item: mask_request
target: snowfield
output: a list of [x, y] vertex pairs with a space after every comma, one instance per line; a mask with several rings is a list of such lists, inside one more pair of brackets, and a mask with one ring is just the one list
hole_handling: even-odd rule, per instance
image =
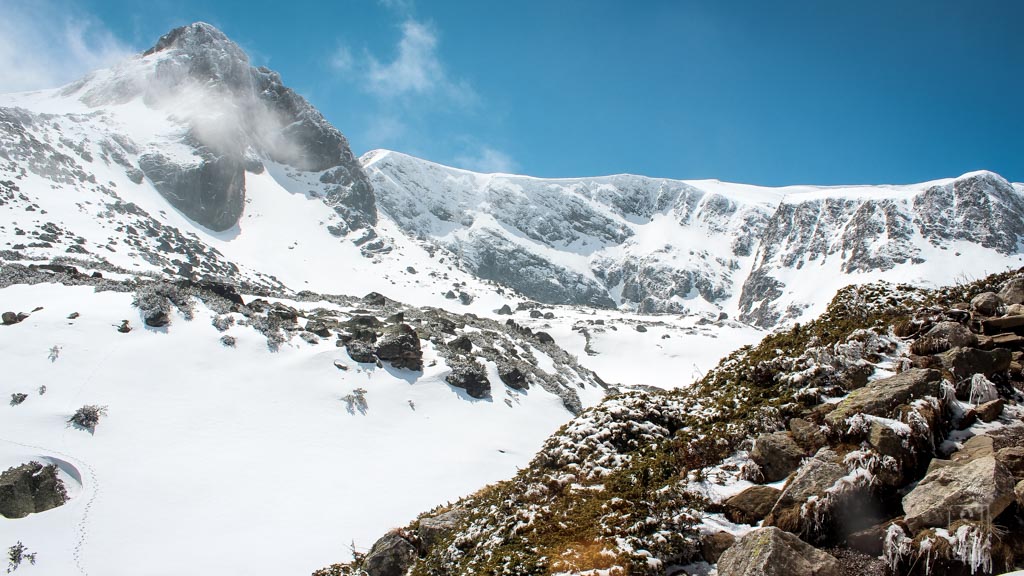
[[[571, 417], [557, 397], [537, 387], [510, 395], [511, 408], [502, 399], [476, 400], [443, 382], [447, 369], [427, 347], [424, 374], [354, 363], [330, 339], [312, 346], [296, 338], [277, 353], [268, 351], [265, 338], [248, 327], [233, 326], [226, 332], [238, 340], [235, 348], [222, 346], [208, 310], [199, 304], [192, 322], [175, 315], [167, 329], [144, 328], [128, 294], [49, 284], [3, 288], [0, 299], [5, 307], [20, 310], [44, 306], [21, 324], [0, 327], [0, 345], [7, 360], [0, 396], [24, 391], [30, 397], [19, 406], [5, 406], [0, 426], [0, 469], [32, 460], [61, 459], [61, 469], [82, 480], [67, 481], [73, 499], [63, 506], [16, 520], [0, 518], [0, 543], [19, 540], [38, 554], [38, 564], [20, 569], [26, 574], [178, 575], [183, 574], [304, 574], [346, 556], [351, 542], [363, 551], [379, 533], [404, 523], [415, 514], [509, 476], [526, 463], [549, 434]], [[66, 425], [69, 416], [83, 404], [106, 405], [109, 411], [93, 433]], [[349, 413], [341, 398], [358, 388], [366, 389], [366, 413]], [[115, 328], [126, 317], [136, 329], [125, 335]], [[334, 366], [337, 359], [349, 366], [347, 372]], [[601, 396], [595, 390], [587, 400], [590, 405]], [[49, 357], [53, 346], [60, 347], [56, 360]]]

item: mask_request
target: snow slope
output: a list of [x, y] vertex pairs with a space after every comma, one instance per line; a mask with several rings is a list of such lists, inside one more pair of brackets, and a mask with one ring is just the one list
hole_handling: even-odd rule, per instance
[[[128, 293], [96, 292], [88, 286], [14, 285], [0, 291], [3, 306], [22, 311], [44, 307], [20, 324], [0, 328], [0, 346], [8, 360], [0, 395], [24, 392], [30, 396], [22, 405], [6, 407], [0, 426], [0, 470], [31, 460], [58, 459], [82, 484], [67, 505], [22, 519], [0, 519], [0, 544], [20, 540], [39, 555], [38, 566], [22, 568], [25, 574], [302, 574], [342, 557], [351, 542], [363, 550], [377, 534], [407, 520], [410, 515], [509, 476], [526, 463], [548, 435], [571, 417], [559, 397], [536, 386], [521, 392], [502, 386], [492, 399], [476, 400], [443, 381], [449, 369], [426, 343], [424, 373], [355, 363], [329, 339], [310, 345], [295, 337], [277, 352], [269, 352], [263, 335], [237, 324], [226, 332], [238, 340], [234, 348], [222, 346], [209, 309], [199, 304], [191, 322], [176, 314], [167, 328], [142, 328]], [[65, 425], [68, 417], [83, 404], [108, 405], [109, 413], [92, 433]], [[341, 398], [358, 388], [366, 389], [367, 410], [348, 412]], [[603, 395], [601, 389], [579, 388], [584, 404], [591, 405]], [[124, 317], [141, 326], [124, 335], [113, 328]], [[335, 360], [345, 362], [349, 370], [338, 370]]]

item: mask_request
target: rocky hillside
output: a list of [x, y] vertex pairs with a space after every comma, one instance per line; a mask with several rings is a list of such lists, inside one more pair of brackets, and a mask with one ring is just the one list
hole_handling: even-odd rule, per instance
[[926, 290], [904, 285], [876, 284], [842, 290], [819, 319], [767, 337], [760, 345], [738, 350], [694, 387], [667, 392], [626, 391], [583, 413], [551, 437], [527, 469], [460, 501], [431, 510], [406, 527], [389, 533], [351, 564], [325, 568], [316, 575], [465, 574], [703, 574], [715, 567], [721, 576], [773, 574], [993, 574], [1019, 567], [1024, 560], [1024, 378], [1024, 270], [939, 290]]

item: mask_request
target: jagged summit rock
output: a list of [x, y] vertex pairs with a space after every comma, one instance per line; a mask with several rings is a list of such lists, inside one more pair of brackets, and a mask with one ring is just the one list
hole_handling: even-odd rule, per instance
[[[343, 232], [372, 225], [377, 221], [376, 202], [372, 188], [345, 137], [310, 103], [284, 84], [279, 74], [265, 67], [253, 67], [246, 53], [220, 30], [207, 23], [199, 22], [174, 29], [160, 38], [152, 48], [108, 70], [96, 72], [60, 91], [63, 96], [75, 97], [94, 109], [140, 100], [148, 107], [164, 112], [179, 128], [169, 142], [126, 142], [128, 149], [141, 148], [137, 166], [171, 204], [200, 224], [217, 232], [236, 226], [244, 209], [246, 172], [261, 173], [267, 160], [301, 171], [314, 172], [323, 189], [320, 197], [343, 218]], [[182, 144], [186, 154], [169, 152]]]

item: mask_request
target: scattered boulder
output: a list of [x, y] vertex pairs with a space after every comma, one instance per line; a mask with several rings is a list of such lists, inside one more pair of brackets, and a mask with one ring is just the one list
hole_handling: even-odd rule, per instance
[[996, 459], [1006, 467], [1015, 480], [1024, 480], [1024, 446], [1014, 446], [1000, 449], [995, 454]]
[[973, 347], [978, 345], [978, 337], [965, 326], [957, 322], [945, 321], [937, 324], [926, 333], [925, 337], [938, 339], [948, 344], [946, 350], [956, 347]]
[[1009, 350], [998, 348], [988, 351], [971, 348], [956, 347], [938, 355], [938, 359], [944, 368], [953, 374], [957, 380], [963, 380], [969, 378], [975, 374], [981, 374], [988, 376], [1007, 370], [1012, 360], [1012, 354]]
[[731, 522], [754, 525], [769, 514], [781, 495], [781, 490], [768, 486], [752, 486], [724, 501], [725, 515]]
[[793, 478], [789, 480], [772, 510], [764, 521], [764, 525], [778, 527], [789, 532], [802, 533], [805, 513], [800, 509], [811, 499], [822, 500], [836, 483], [848, 473], [842, 459], [831, 447], [823, 447], [814, 456], [803, 463]]
[[723, 553], [733, 545], [736, 540], [734, 535], [724, 531], [721, 531], [713, 533], [701, 535], [701, 553], [705, 561], [712, 564], [718, 562]]
[[9, 518], [22, 518], [32, 513], [42, 512], [63, 505], [68, 498], [64, 484], [58, 475], [56, 465], [46, 465], [33, 461], [22, 465], [11, 468], [0, 474], [0, 515]]
[[366, 305], [376, 307], [384, 307], [387, 303], [387, 298], [381, 294], [375, 292], [371, 292], [363, 297], [363, 301]]
[[638, 332], [643, 333], [647, 332], [647, 327], [642, 324], [639, 324], [635, 325], [635, 330]]
[[146, 326], [157, 328], [166, 326], [170, 323], [170, 319], [166, 311], [160, 310], [153, 310], [144, 316], [144, 322]]
[[912, 399], [928, 396], [938, 396], [941, 372], [931, 369], [911, 369], [891, 377], [877, 380], [864, 387], [853, 391], [825, 417], [827, 424], [834, 429], [839, 429], [844, 427], [848, 418], [860, 413], [887, 417], [893, 410]]
[[537, 331], [534, 335], [538, 341], [543, 344], [547, 344], [554, 343], [553, 337], [549, 334], [542, 331]]
[[948, 526], [952, 519], [994, 519], [1014, 501], [1014, 484], [1012, 475], [992, 454], [979, 457], [948, 461], [933, 460], [928, 472], [915, 488], [903, 498], [903, 506], [906, 516], [906, 525], [915, 533], [923, 528]]
[[458, 509], [454, 509], [447, 512], [431, 517], [425, 517], [420, 519], [418, 525], [418, 534], [424, 548], [429, 549], [446, 536], [455, 531], [459, 524], [466, 514], [463, 510]]
[[1000, 415], [1004, 408], [1004, 400], [1000, 398], [995, 399], [984, 403], [974, 408], [978, 418], [983, 422], [988, 423], [995, 421]]
[[128, 320], [122, 320], [122, 322], [117, 329], [118, 332], [123, 333], [129, 333], [132, 329], [130, 325]]
[[498, 374], [503, 383], [512, 388], [518, 390], [524, 390], [528, 388], [529, 384], [525, 374], [516, 364], [500, 358], [497, 364]]
[[375, 349], [372, 343], [359, 339], [354, 339], [349, 341], [345, 344], [346, 350], [348, 354], [354, 362], [361, 363], [373, 363], [377, 361], [375, 354]]
[[470, 294], [463, 292], [459, 292], [458, 298], [461, 304], [465, 305], [469, 305], [474, 301], [474, 297]]
[[1005, 305], [1017, 305], [1024, 304], [1024, 277], [1012, 278], [1006, 282], [998, 293], [998, 295]]
[[473, 347], [472, 341], [467, 335], [463, 334], [448, 342], [447, 345], [450, 349], [465, 352], [467, 353], [472, 351]]
[[773, 527], [768, 527], [751, 531], [741, 538], [720, 557], [718, 565], [718, 573], [722, 576], [839, 576], [841, 572], [840, 564], [836, 558], [805, 543], [796, 536]]
[[534, 309], [529, 311], [529, 317], [532, 318], [537, 319], [542, 318], [543, 314], [538, 310]]
[[363, 560], [362, 568], [368, 576], [404, 576], [414, 561], [417, 555], [416, 549], [399, 531], [392, 531], [385, 535], [374, 544]]
[[853, 533], [846, 537], [846, 544], [849, 548], [873, 557], [877, 557], [882, 555], [884, 550], [884, 542], [885, 536], [889, 527], [895, 521], [887, 521]]
[[999, 295], [993, 292], [986, 292], [977, 295], [970, 301], [971, 309], [985, 316], [994, 316], [998, 314], [1000, 309], [1003, 305], [1003, 302]]
[[510, 306], [506, 303], [497, 311], [498, 316], [499, 315], [511, 315], [513, 312]]
[[4, 312], [0, 318], [2, 318], [2, 325], [12, 325], [20, 322], [19, 315], [13, 312], [7, 311], [9, 312]]
[[789, 423], [789, 428], [794, 440], [801, 447], [808, 452], [814, 452], [827, 443], [827, 439], [820, 426], [802, 418], [792, 418]]
[[776, 432], [769, 434], [762, 434], [755, 439], [753, 448], [750, 454], [751, 459], [757, 464], [761, 471], [764, 482], [775, 482], [785, 478], [798, 467], [806, 454], [787, 432]]
[[477, 399], [489, 397], [491, 389], [489, 380], [484, 367], [476, 362], [468, 362], [452, 366], [452, 370], [445, 379], [452, 386], [463, 389], [472, 397]]
[[394, 368], [422, 371], [423, 367], [422, 354], [419, 338], [414, 329], [407, 324], [400, 324], [389, 329], [377, 343], [375, 354], [380, 360], [390, 362]]
[[304, 330], [323, 338], [328, 338], [331, 336], [331, 332], [328, 326], [324, 322], [316, 320], [309, 320], [305, 326]]

